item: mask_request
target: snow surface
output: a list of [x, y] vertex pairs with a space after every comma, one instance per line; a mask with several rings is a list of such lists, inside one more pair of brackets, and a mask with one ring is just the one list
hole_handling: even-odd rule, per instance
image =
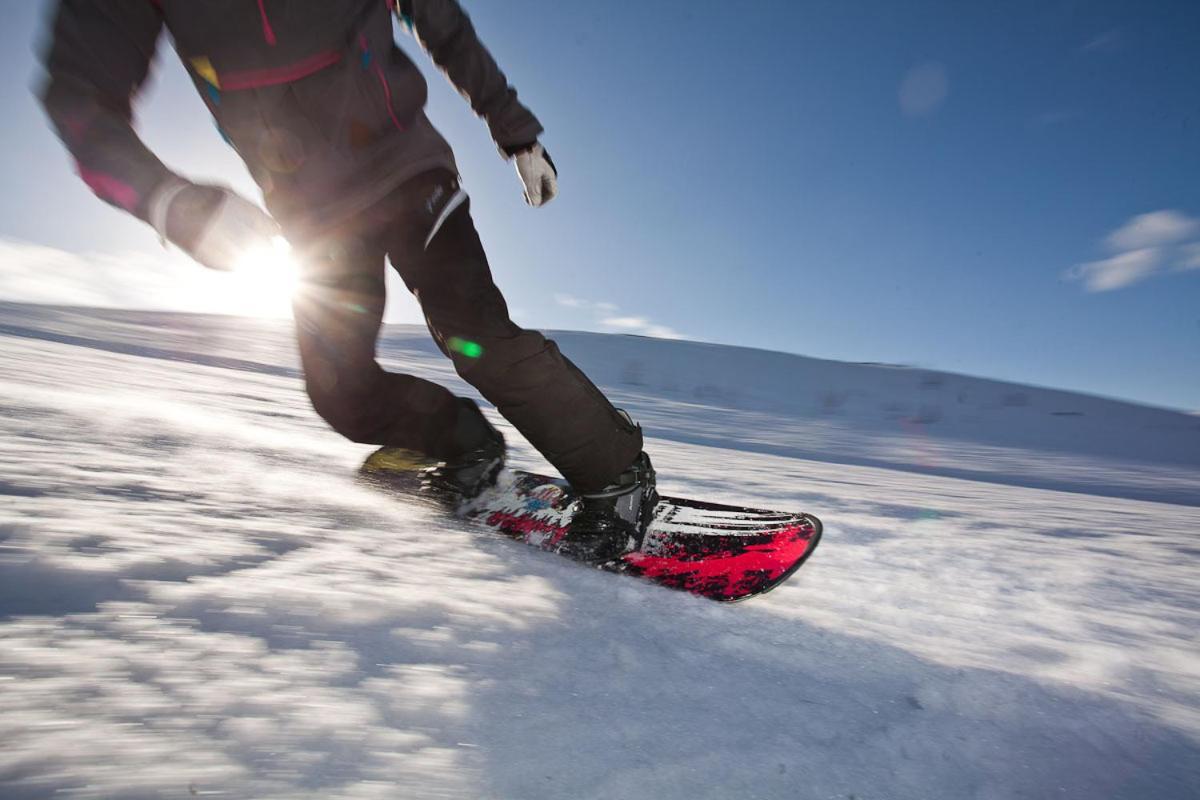
[[[311, 412], [300, 386], [288, 325], [276, 321], [0, 305], [0, 797], [145, 798], [955, 798], [1196, 798], [1200, 784], [1200, 539], [1200, 418], [1166, 410], [923, 370], [839, 363], [712, 345], [581, 334], [556, 335], [563, 348], [645, 424], [665, 492], [818, 514], [827, 528], [821, 548], [791, 581], [765, 597], [728, 607], [596, 571], [460, 526], [357, 484], [353, 470], [370, 449], [339, 440]], [[466, 389], [417, 328], [393, 329], [380, 349], [385, 363]], [[543, 461], [506, 425], [517, 466], [544, 470]]]

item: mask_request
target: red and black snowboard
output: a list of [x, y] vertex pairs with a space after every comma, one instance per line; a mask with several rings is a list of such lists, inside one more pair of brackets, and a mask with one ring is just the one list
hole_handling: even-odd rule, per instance
[[[741, 508], [678, 498], [662, 497], [656, 508], [654, 517], [639, 548], [618, 558], [598, 565], [602, 570], [639, 577], [660, 585], [724, 602], [738, 601], [767, 592], [782, 583], [798, 569], [818, 545], [823, 527], [813, 515]], [[467, 505], [461, 513], [489, 528], [543, 550], [552, 551], [565, 532], [576, 498], [564, 480], [513, 470], [502, 474], [498, 485]]]

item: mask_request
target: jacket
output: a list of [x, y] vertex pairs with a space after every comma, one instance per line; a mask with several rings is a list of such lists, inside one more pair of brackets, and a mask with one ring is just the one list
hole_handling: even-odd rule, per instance
[[393, 40], [392, 17], [397, 14], [487, 124], [497, 145], [506, 153], [535, 142], [542, 129], [476, 36], [471, 21], [454, 0], [59, 0], [43, 60], [48, 74], [39, 96], [86, 184], [102, 199], [146, 219], [148, 197], [173, 174], [140, 140], [133, 127], [133, 98], [145, 81], [158, 44], [165, 30], [226, 141], [235, 149], [262, 190], [266, 206], [289, 234], [309, 235], [337, 225], [384, 197], [403, 181], [430, 168], [455, 168], [451, 148], [423, 115], [427, 86], [419, 70]]

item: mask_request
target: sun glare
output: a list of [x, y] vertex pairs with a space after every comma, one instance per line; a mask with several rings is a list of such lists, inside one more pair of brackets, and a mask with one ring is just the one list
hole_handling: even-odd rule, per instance
[[245, 315], [267, 317], [287, 316], [290, 312], [292, 296], [299, 284], [299, 267], [292, 255], [291, 246], [282, 236], [276, 236], [269, 244], [249, 250], [237, 262], [233, 270], [226, 276], [229, 281], [228, 290], [235, 306]]

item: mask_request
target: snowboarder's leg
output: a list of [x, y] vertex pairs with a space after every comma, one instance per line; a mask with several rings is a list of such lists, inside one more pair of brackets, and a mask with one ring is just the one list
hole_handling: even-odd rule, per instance
[[348, 237], [345, 244], [325, 246], [305, 259], [304, 282], [293, 304], [306, 388], [315, 410], [338, 432], [352, 441], [411, 449], [437, 459], [455, 458], [477, 446], [492, 434], [490, 426], [472, 403], [465, 403], [441, 386], [414, 376], [385, 372], [375, 360], [376, 342], [384, 307], [384, 255], [361, 239]]
[[641, 429], [619, 413], [592, 382], [547, 339], [535, 331], [523, 330], [511, 321], [505, 300], [493, 281], [487, 259], [469, 213], [469, 204], [452, 173], [441, 170], [420, 175], [392, 198], [394, 219], [383, 238], [390, 260], [420, 302], [433, 337], [452, 360], [458, 374], [478, 389], [561, 473], [578, 491], [596, 491], [608, 486], [638, 457], [642, 447]]

